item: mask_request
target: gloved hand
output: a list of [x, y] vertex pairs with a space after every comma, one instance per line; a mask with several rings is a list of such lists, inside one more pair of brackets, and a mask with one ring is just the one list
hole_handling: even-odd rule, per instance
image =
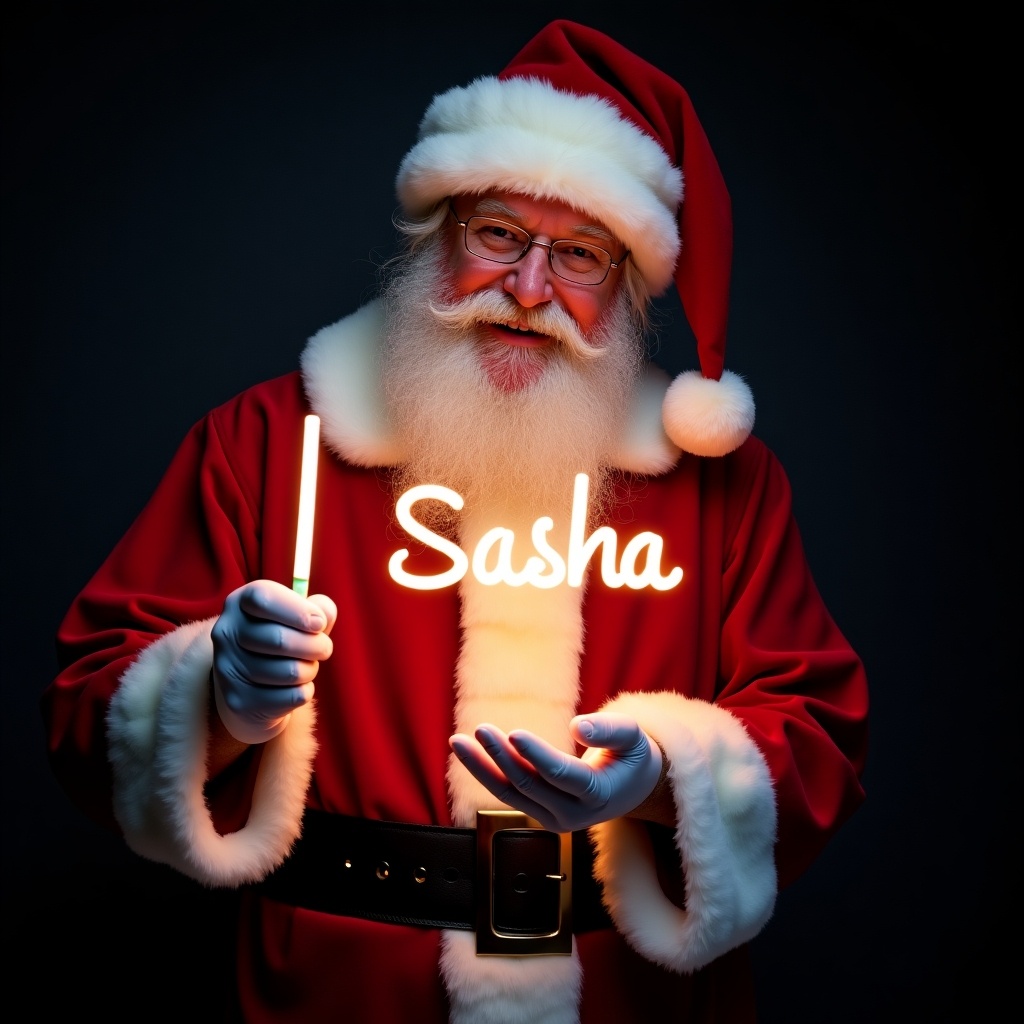
[[338, 613], [334, 601], [322, 594], [305, 598], [274, 580], [255, 580], [228, 594], [223, 611], [211, 630], [214, 650], [212, 677], [217, 711], [225, 727], [238, 740], [247, 744], [260, 744], [276, 736], [286, 727], [291, 711], [312, 699], [319, 663], [330, 656], [334, 648], [329, 636]]
[[566, 754], [527, 730], [514, 730], [507, 735], [495, 726], [485, 723], [477, 727], [473, 737], [457, 733], [450, 738], [450, 747], [474, 777], [502, 802], [537, 819], [545, 828], [559, 833], [578, 830], [631, 812], [649, 796], [660, 778], [663, 753], [633, 719], [617, 713], [601, 712], [577, 716], [570, 722], [570, 732], [577, 741], [588, 748], [581, 757]]

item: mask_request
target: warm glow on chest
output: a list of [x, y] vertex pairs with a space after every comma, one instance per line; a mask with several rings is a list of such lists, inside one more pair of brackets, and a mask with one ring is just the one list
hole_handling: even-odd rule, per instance
[[532, 552], [524, 560], [521, 554], [515, 559], [517, 539], [513, 530], [496, 525], [481, 537], [470, 556], [455, 543], [436, 534], [413, 517], [412, 508], [418, 500], [433, 499], [442, 501], [458, 512], [465, 502], [457, 492], [439, 485], [417, 485], [401, 495], [396, 504], [396, 517], [408, 534], [452, 560], [450, 569], [434, 575], [412, 575], [402, 567], [409, 555], [407, 547], [394, 552], [389, 561], [389, 573], [396, 582], [411, 589], [431, 590], [457, 584], [470, 569], [477, 580], [486, 585], [532, 586], [546, 590], [566, 582], [576, 588], [582, 584], [588, 564], [600, 548], [600, 573], [606, 586], [669, 590], [680, 584], [684, 571], [676, 566], [663, 576], [661, 569], [663, 537], [645, 530], [629, 540], [618, 557], [618, 535], [610, 526], [603, 526], [586, 535], [589, 476], [580, 472], [575, 479], [567, 552], [559, 552], [547, 541], [554, 524], [550, 516], [536, 518], [531, 529]]

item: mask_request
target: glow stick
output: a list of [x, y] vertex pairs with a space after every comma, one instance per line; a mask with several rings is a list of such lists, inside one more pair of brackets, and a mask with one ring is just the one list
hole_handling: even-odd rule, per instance
[[305, 416], [295, 556], [292, 589], [304, 597], [308, 596], [317, 473], [320, 419], [316, 414]]

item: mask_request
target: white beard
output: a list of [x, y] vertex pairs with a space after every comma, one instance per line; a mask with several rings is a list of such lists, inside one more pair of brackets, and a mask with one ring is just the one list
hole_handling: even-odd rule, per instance
[[[576, 325], [554, 306], [524, 310], [512, 300], [486, 293], [483, 308], [474, 308], [474, 297], [447, 303], [443, 245], [437, 241], [412, 258], [384, 291], [386, 316], [383, 376], [388, 415], [409, 456], [395, 483], [399, 491], [419, 483], [442, 484], [464, 496], [467, 514], [476, 511], [553, 514], [569, 509], [576, 473], [586, 472], [591, 478], [591, 511], [607, 500], [607, 460], [623, 427], [642, 370], [643, 340], [624, 293], [615, 298], [599, 324], [585, 340]], [[485, 339], [479, 321], [524, 322], [561, 340], [557, 345], [543, 348], [516, 347]], [[431, 515], [418, 510], [416, 516], [441, 530], [450, 511], [438, 506]], [[540, 362], [540, 377], [525, 387], [517, 383], [535, 375]]]

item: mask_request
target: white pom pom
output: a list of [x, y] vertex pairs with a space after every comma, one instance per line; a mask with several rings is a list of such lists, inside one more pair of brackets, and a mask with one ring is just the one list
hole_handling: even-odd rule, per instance
[[737, 374], [726, 370], [719, 381], [704, 378], [699, 371], [691, 370], [678, 375], [666, 392], [662, 406], [662, 419], [665, 430], [670, 439], [683, 450], [699, 456], [718, 457], [737, 449], [750, 434], [753, 427], [755, 407], [752, 394], [744, 379]]

